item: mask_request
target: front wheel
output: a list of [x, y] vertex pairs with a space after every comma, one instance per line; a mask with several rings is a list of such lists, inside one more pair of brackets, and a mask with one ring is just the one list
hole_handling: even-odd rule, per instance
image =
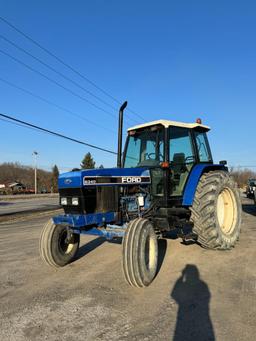
[[229, 249], [234, 246], [239, 237], [241, 222], [241, 204], [240, 195], [235, 182], [228, 172], [224, 171], [213, 171], [203, 175], [199, 181], [191, 211], [191, 220], [193, 223], [193, 231], [198, 237], [198, 241], [203, 247], [211, 249]]
[[45, 225], [42, 231], [39, 244], [39, 250], [41, 258], [49, 265], [56, 268], [58, 267], [62, 267], [71, 262], [75, 256], [79, 248], [80, 236], [79, 234], [74, 234], [70, 235], [68, 232], [67, 227], [60, 225], [55, 225], [51, 219], [45, 224]]
[[158, 244], [156, 235], [152, 223], [148, 219], [138, 218], [131, 221], [128, 226], [123, 241], [123, 269], [126, 280], [131, 286], [138, 287], [144, 287], [149, 285], [153, 280], [157, 271], [158, 257]]

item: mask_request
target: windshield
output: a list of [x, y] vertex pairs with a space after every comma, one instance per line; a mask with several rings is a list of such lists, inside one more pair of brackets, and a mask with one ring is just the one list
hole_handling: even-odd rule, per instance
[[151, 166], [155, 167], [160, 165], [158, 164], [164, 160], [163, 135], [163, 129], [159, 129], [154, 131], [148, 130], [144, 130], [140, 132], [136, 132], [133, 136], [128, 136], [128, 143], [124, 163], [124, 168], [143, 167]]

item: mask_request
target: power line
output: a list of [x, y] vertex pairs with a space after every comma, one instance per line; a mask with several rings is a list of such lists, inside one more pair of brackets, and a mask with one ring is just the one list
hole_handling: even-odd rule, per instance
[[[116, 119], [118, 117], [117, 116], [111, 113], [110, 113], [101, 107], [100, 107], [94, 103], [82, 96], [76, 93], [71, 89], [64, 86], [53, 79], [49, 77], [43, 73], [37, 70], [25, 63], [15, 57], [4, 51], [0, 49], [0, 53], [4, 54], [5, 55], [9, 58], [20, 64], [25, 67], [44, 78], [68, 92], [72, 94], [74, 96], [88, 103], [94, 107], [102, 111], [112, 117]], [[134, 120], [130, 118], [128, 118], [131, 120]]]
[[[65, 62], [60, 58], [46, 48], [44, 47], [32, 38], [19, 29], [11, 23], [4, 18], [0, 16], [0, 20], [1, 20], [6, 24], [38, 47], [45, 52], [55, 59], [63, 65], [78, 75], [105, 95], [120, 105], [122, 104], [119, 100], [112, 95], [111, 94], [100, 87], [94, 82], [89, 79], [89, 78], [85, 76], [80, 72], [76, 70], [76, 69]], [[127, 110], [129, 111], [144, 121], [144, 118], [140, 115], [138, 114], [134, 111], [130, 109]]]
[[90, 104], [96, 108], [115, 118], [116, 118], [116, 116], [108, 112], [104, 109], [100, 107], [84, 97], [80, 95], [75, 93], [75, 92], [68, 88], [67, 88], [56, 81], [37, 70], [18, 59], [6, 52], [0, 49], [0, 52], [8, 57], [13, 60], [27, 68], [37, 74], [51, 82], [56, 85], [60, 87], [66, 91], [70, 93], [74, 96], [79, 98], [84, 101]]
[[16, 123], [20, 126], [21, 125], [47, 133], [52, 135], [57, 136], [70, 141], [80, 144], [88, 146], [88, 147], [103, 151], [112, 154], [117, 155], [117, 153], [113, 151], [101, 147], [95, 146], [97, 145], [90, 144], [86, 142], [73, 138], [67, 136], [50, 130], [43, 128], [33, 124], [13, 117], [2, 113], [0, 113], [0, 116], [11, 121]]
[[0, 81], [23, 92], [28, 94], [33, 97], [38, 99], [63, 111], [69, 113], [69, 114], [93, 125], [102, 129], [110, 131], [110, 132], [115, 134], [117, 133], [110, 129], [108, 129], [98, 124], [76, 113], [57, 104], [47, 99], [28, 90], [14, 84], [0, 77]]
[[[117, 155], [117, 153], [113, 151], [94, 145], [85, 142], [80, 140], [75, 139], [59, 133], [43, 128], [33, 124], [13, 117], [2, 113], [0, 113], [0, 120], [9, 123], [14, 124], [18, 126], [25, 127], [31, 129], [35, 131], [41, 131], [48, 134], [63, 138], [76, 143], [88, 146], [95, 149], [99, 150], [116, 155]], [[256, 168], [256, 165], [241, 165], [237, 166], [231, 165], [231, 167], [238, 168]]]
[[99, 101], [108, 106], [116, 111], [116, 108], [112, 105], [103, 100], [99, 97], [98, 96], [93, 94], [93, 93], [82, 86], [78, 83], [74, 81], [70, 78], [66, 76], [65, 75], [49, 65], [40, 59], [21, 47], [7, 38], [2, 35], [0, 35], [0, 36], [3, 40], [7, 42], [16, 48], [34, 59], [49, 69], [62, 77], [78, 87], [90, 95], [95, 98]]
[[16, 122], [11, 121], [4, 118], [1, 118], [0, 116], [0, 120], [4, 122], [8, 123], [18, 126], [25, 128], [23, 127], [30, 129], [34, 131], [38, 131], [37, 129], [27, 126], [25, 126]]

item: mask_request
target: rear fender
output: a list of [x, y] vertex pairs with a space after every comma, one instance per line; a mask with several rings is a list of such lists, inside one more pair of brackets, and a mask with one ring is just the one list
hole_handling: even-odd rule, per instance
[[198, 183], [202, 175], [203, 174], [207, 172], [217, 170], [221, 170], [228, 171], [228, 169], [226, 166], [218, 164], [198, 164], [193, 167], [193, 168], [189, 176], [184, 190], [182, 206], [192, 206], [194, 198]]

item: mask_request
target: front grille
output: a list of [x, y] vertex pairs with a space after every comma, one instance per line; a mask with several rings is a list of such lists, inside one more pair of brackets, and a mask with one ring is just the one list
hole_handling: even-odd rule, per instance
[[96, 207], [97, 203], [96, 200], [96, 188], [89, 188], [87, 189], [83, 188], [82, 190], [82, 194], [83, 206], [86, 214], [87, 213], [93, 213], [96, 211]]
[[[67, 198], [67, 205], [63, 205], [64, 212], [68, 214], [80, 214], [91, 213], [95, 212], [96, 204], [96, 189], [94, 188], [87, 189], [79, 188], [69, 188], [67, 189], [59, 189], [60, 198], [63, 197]], [[76, 196], [79, 200], [79, 205], [77, 206], [72, 205], [72, 198]]]
[[[116, 212], [118, 211], [118, 195], [119, 191], [117, 187], [111, 186], [92, 186], [94, 187], [82, 188], [77, 188], [59, 189], [60, 198], [63, 197], [67, 198], [67, 205], [63, 205], [64, 213], [77, 214], [84, 214], [100, 212], [102, 213], [111, 211]], [[72, 198], [76, 196], [79, 200], [79, 205], [77, 206], [72, 205]]]
[[118, 210], [118, 201], [119, 203], [118, 197], [119, 189], [115, 186], [97, 186], [97, 211], [100, 212], [105, 212], [112, 211], [117, 212]]

